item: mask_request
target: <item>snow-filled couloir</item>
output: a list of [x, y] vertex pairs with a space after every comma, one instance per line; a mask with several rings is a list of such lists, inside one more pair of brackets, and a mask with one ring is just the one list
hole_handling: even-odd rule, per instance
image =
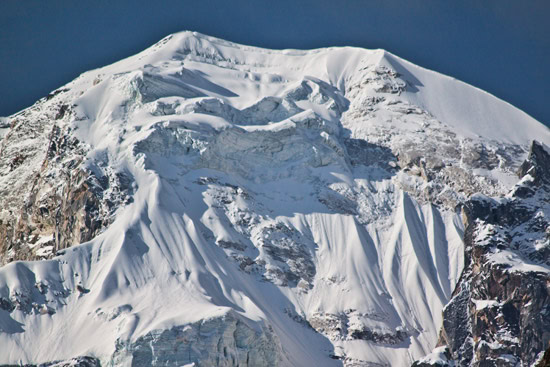
[[515, 173], [527, 155], [533, 138], [550, 145], [550, 130], [516, 108], [472, 86], [414, 65], [387, 52], [346, 47], [311, 50], [269, 50], [240, 45], [192, 32], [183, 32], [169, 36], [139, 54], [100, 69], [89, 71], [24, 111], [5, 119], [0, 157], [0, 303], [0, 363], [42, 363], [84, 356], [94, 357], [101, 365], [178, 366], [194, 363], [201, 366], [408, 366], [435, 348], [442, 322], [442, 310], [451, 298], [464, 266], [462, 203], [475, 193], [503, 197], [517, 183]]

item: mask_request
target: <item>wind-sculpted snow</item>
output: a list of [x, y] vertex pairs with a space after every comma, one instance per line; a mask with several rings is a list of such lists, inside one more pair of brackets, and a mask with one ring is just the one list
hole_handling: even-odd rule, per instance
[[[550, 142], [550, 132], [528, 116], [482, 91], [410, 64], [386, 52], [349, 48], [274, 51], [238, 45], [195, 33], [185, 32], [168, 37], [136, 56], [85, 74], [13, 117], [0, 153], [1, 231], [0, 262], [7, 263], [0, 272], [0, 363], [43, 363], [87, 356], [104, 365], [171, 365], [406, 366], [427, 354], [437, 343], [444, 305], [448, 304], [464, 267], [463, 222], [457, 209], [475, 193], [500, 196], [514, 185], [513, 174], [526, 156], [531, 138]], [[454, 105], [457, 96], [483, 101], [469, 114]], [[492, 134], [493, 118], [498, 118], [499, 133]], [[519, 135], [515, 130], [517, 123], [525, 127]]]

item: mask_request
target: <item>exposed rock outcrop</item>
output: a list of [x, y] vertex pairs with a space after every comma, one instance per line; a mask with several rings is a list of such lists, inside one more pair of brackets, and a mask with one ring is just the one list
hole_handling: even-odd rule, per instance
[[529, 157], [520, 169], [521, 180], [508, 197], [497, 200], [478, 195], [473, 197], [463, 208], [464, 217], [467, 224], [464, 240], [465, 244], [465, 266], [461, 279], [454, 292], [450, 302], [443, 311], [444, 318], [439, 344], [448, 347], [451, 359], [461, 366], [504, 366], [531, 365], [539, 359], [550, 341], [550, 273], [548, 269], [550, 245], [550, 223], [548, 217], [550, 210], [550, 188], [548, 178], [550, 154], [540, 143], [533, 142]]
[[0, 367], [14, 367], [18, 366], [29, 367], [99, 367], [101, 366], [100, 362], [97, 358], [88, 356], [83, 356], [79, 357], [76, 357], [69, 360], [49, 362], [45, 363], [37, 364], [0, 365]]
[[91, 240], [111, 223], [113, 211], [130, 199], [126, 193], [129, 184], [123, 173], [116, 173], [107, 167], [90, 166], [86, 159], [87, 148], [71, 132], [69, 121], [75, 118], [70, 106], [59, 101], [65, 90], [61, 90], [41, 100], [33, 108], [24, 111], [14, 117], [8, 134], [2, 141], [0, 152], [0, 265], [16, 260], [48, 259], [62, 249]]

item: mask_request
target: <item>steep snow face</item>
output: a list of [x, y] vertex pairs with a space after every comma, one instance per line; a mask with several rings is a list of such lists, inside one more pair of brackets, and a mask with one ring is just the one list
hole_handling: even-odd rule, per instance
[[[405, 366], [428, 353], [436, 344], [444, 306], [449, 300], [463, 268], [463, 223], [454, 208], [475, 192], [498, 196], [507, 191], [532, 139], [550, 143], [548, 129], [508, 104], [470, 86], [410, 64], [386, 52], [349, 48], [274, 51], [244, 46], [186, 31], [166, 38], [138, 55], [83, 75], [30, 108], [14, 116], [0, 153], [0, 191], [9, 194], [1, 200], [6, 237], [13, 238], [0, 255], [2, 260], [47, 258], [36, 262], [12, 262], [0, 269], [0, 363], [38, 363], [86, 355], [99, 358], [103, 365], [262, 365], [300, 366], [377, 365]], [[90, 199], [69, 207], [81, 220], [60, 226], [49, 204], [61, 197], [70, 202], [87, 194]], [[25, 142], [25, 126], [35, 126], [36, 141], [27, 140], [27, 152], [18, 159], [15, 142]], [[70, 149], [52, 149], [51, 131], [71, 142]], [[95, 210], [91, 219], [84, 215], [91, 202]], [[78, 172], [78, 185], [70, 182], [71, 172]], [[38, 195], [31, 190], [48, 182]], [[53, 118], [38, 119], [48, 110]]]

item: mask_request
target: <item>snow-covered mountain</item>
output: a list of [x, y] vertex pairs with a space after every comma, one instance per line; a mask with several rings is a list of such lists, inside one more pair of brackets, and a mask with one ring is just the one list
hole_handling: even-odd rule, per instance
[[[545, 312], [550, 313], [550, 226], [549, 129], [514, 107], [472, 86], [414, 65], [383, 50], [339, 48], [276, 51], [240, 45], [192, 32], [183, 32], [169, 36], [139, 54], [100, 69], [89, 71], [25, 110], [0, 121], [0, 287], [0, 364], [35, 364], [65, 360], [65, 364], [131, 366], [408, 366], [416, 364], [511, 365], [532, 363], [541, 358], [550, 338], [544, 330]], [[517, 312], [531, 312], [528, 302], [542, 315], [537, 329], [527, 322], [498, 321], [512, 302]]]

